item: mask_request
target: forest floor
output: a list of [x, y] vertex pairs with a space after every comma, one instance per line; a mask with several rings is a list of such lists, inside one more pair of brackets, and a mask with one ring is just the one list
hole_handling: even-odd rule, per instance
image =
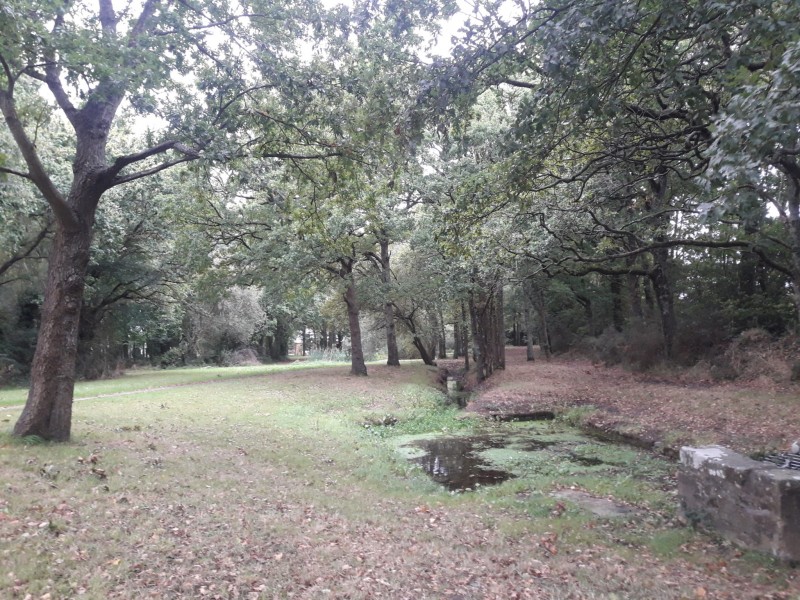
[[[476, 413], [552, 408], [624, 431], [629, 429], [658, 439], [720, 441], [742, 450], [783, 443], [796, 433], [798, 397], [787, 390], [734, 386], [689, 386], [650, 379], [573, 360], [527, 363], [517, 350], [509, 349], [508, 367], [478, 392], [466, 413], [442, 406], [443, 393], [435, 387], [436, 371], [414, 363], [395, 369], [370, 364], [368, 378], [351, 377], [346, 366], [283, 371], [85, 400], [74, 404], [73, 442], [51, 444], [0, 436], [0, 598], [162, 598], [543, 599], [800, 599], [800, 577], [796, 569], [687, 527], [678, 514], [674, 480], [675, 462], [646, 450], [620, 448], [618, 455], [629, 458], [600, 476], [594, 467], [574, 468], [555, 463], [539, 464], [538, 478], [521, 477], [473, 492], [449, 493], [396, 453], [401, 436], [430, 432], [467, 433], [488, 426]], [[614, 500], [632, 509], [627, 517], [604, 519], [552, 494], [566, 490]], [[20, 409], [6, 406], [0, 413], [10, 425]], [[587, 452], [611, 452], [589, 442]], [[155, 387], [144, 376], [142, 389]]]
[[[507, 369], [496, 372], [479, 390], [468, 409], [481, 414], [525, 413], [545, 410], [577, 412], [582, 425], [622, 437], [646, 447], [652, 447], [674, 457], [681, 446], [695, 444], [720, 444], [746, 454], [775, 450], [784, 451], [800, 436], [800, 383], [777, 383], [766, 378], [743, 382], [685, 381], [679, 371], [667, 374], [633, 373], [618, 367], [607, 367], [574, 357], [526, 362], [524, 347], [507, 347]], [[453, 367], [461, 364], [448, 361]]]

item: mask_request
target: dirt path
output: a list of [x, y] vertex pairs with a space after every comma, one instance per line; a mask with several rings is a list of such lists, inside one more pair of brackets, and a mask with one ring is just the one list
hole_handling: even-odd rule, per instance
[[669, 380], [627, 372], [619, 368], [594, 365], [589, 361], [572, 358], [528, 363], [525, 359], [525, 348], [509, 347], [507, 351], [507, 368], [493, 375], [489, 382], [478, 388], [477, 398], [470, 403], [469, 410], [485, 414], [549, 410], [564, 411], [581, 406], [593, 406], [599, 410], [585, 417], [584, 424], [620, 434], [673, 451], [688, 443], [720, 443], [743, 453], [773, 448], [784, 449], [800, 436], [800, 385], [779, 387], [765, 382], [739, 383], [683, 382], [677, 379]]

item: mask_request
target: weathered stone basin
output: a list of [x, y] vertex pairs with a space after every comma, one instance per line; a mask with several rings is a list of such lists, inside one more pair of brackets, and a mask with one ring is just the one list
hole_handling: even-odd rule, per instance
[[746, 548], [766, 552], [783, 560], [800, 561], [800, 472], [753, 460], [721, 446], [711, 446], [698, 448], [686, 447], [681, 449], [678, 488], [684, 513], [691, 520], [702, 526], [712, 528], [728, 539]]

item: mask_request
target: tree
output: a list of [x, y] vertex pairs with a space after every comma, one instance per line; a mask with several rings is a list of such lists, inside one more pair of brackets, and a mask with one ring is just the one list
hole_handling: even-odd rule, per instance
[[[531, 228], [542, 227], [558, 242], [558, 253], [529, 255], [552, 274], [559, 271], [577, 275], [593, 273], [608, 276], [619, 297], [620, 277], [627, 277], [633, 301], [641, 277], [657, 304], [666, 355], [672, 354], [677, 329], [675, 275], [681, 266], [675, 258], [693, 248], [724, 249], [741, 255], [741, 262], [757, 260], [788, 275], [792, 270], [781, 259], [782, 251], [755, 227], [751, 202], [712, 203], [719, 198], [718, 178], [722, 177], [743, 198], [741, 172], [749, 170], [749, 188], [770, 196], [768, 164], [782, 174], [791, 173], [797, 133], [791, 115], [796, 86], [794, 45], [798, 35], [790, 24], [797, 17], [797, 6], [758, 0], [741, 0], [724, 4], [646, 2], [641, 4], [580, 2], [521, 5], [511, 18], [486, 6], [437, 81], [452, 96], [470, 82], [468, 95], [492, 86], [520, 92], [512, 109], [517, 119], [505, 145], [508, 184], [526, 204]], [[696, 220], [699, 212], [739, 224], [710, 236], [697, 227], [690, 238], [676, 235], [681, 222]], [[792, 189], [790, 174], [784, 189]]]
[[[14, 429], [16, 436], [35, 435], [55, 441], [70, 438], [72, 397], [80, 315], [96, 209], [103, 195], [114, 187], [156, 174], [175, 165], [199, 158], [201, 149], [224, 139], [236, 123], [227, 117], [249, 89], [261, 89], [265, 82], [244, 82], [244, 60], [236, 53], [231, 42], [220, 42], [212, 37], [213, 31], [244, 33], [240, 25], [265, 16], [231, 14], [222, 3], [206, 2], [202, 7], [145, 0], [135, 15], [127, 9], [116, 11], [111, 0], [100, 0], [96, 9], [86, 3], [11, 2], [0, 14], [0, 109], [27, 171], [17, 171], [2, 167], [3, 172], [30, 180], [50, 206], [55, 221], [42, 314], [27, 403]], [[74, 133], [71, 181], [63, 188], [49, 172], [21, 116], [18, 92], [26, 79], [42, 83], [49, 92]], [[158, 105], [175, 135], [168, 132], [145, 148], [109, 159], [106, 152], [111, 131], [126, 96], [136, 109], [153, 115]], [[287, 47], [287, 36], [283, 30], [259, 41], [261, 48], [270, 49], [277, 38], [282, 38], [281, 51]], [[185, 116], [202, 115], [205, 126], [189, 123]], [[225, 155], [223, 150], [209, 154]]]

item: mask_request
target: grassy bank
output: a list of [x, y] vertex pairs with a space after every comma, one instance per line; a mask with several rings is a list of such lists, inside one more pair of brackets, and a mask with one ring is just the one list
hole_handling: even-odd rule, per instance
[[[621, 465], [608, 480], [551, 463], [534, 465], [541, 479], [520, 478], [473, 493], [449, 494], [394, 452], [395, 436], [435, 431], [469, 431], [477, 422], [442, 406], [443, 395], [432, 386], [433, 373], [421, 365], [404, 365], [399, 371], [371, 365], [369, 378], [353, 378], [343, 366], [308, 370], [272, 367], [269, 372], [233, 379], [213, 378], [158, 390], [164, 381], [140, 376], [143, 393], [90, 399], [75, 404], [74, 441], [64, 445], [35, 444], [0, 436], [0, 531], [2, 563], [0, 597], [172, 598], [698, 598], [790, 597], [793, 572], [767, 559], [747, 555], [683, 527], [676, 517], [669, 465], [653, 465], [653, 477], [641, 477], [622, 463], [643, 464], [628, 448], [613, 456]], [[603, 519], [550, 495], [551, 491], [570, 488], [628, 503], [637, 510], [630, 518]], [[13, 417], [18, 409], [3, 409]]]

